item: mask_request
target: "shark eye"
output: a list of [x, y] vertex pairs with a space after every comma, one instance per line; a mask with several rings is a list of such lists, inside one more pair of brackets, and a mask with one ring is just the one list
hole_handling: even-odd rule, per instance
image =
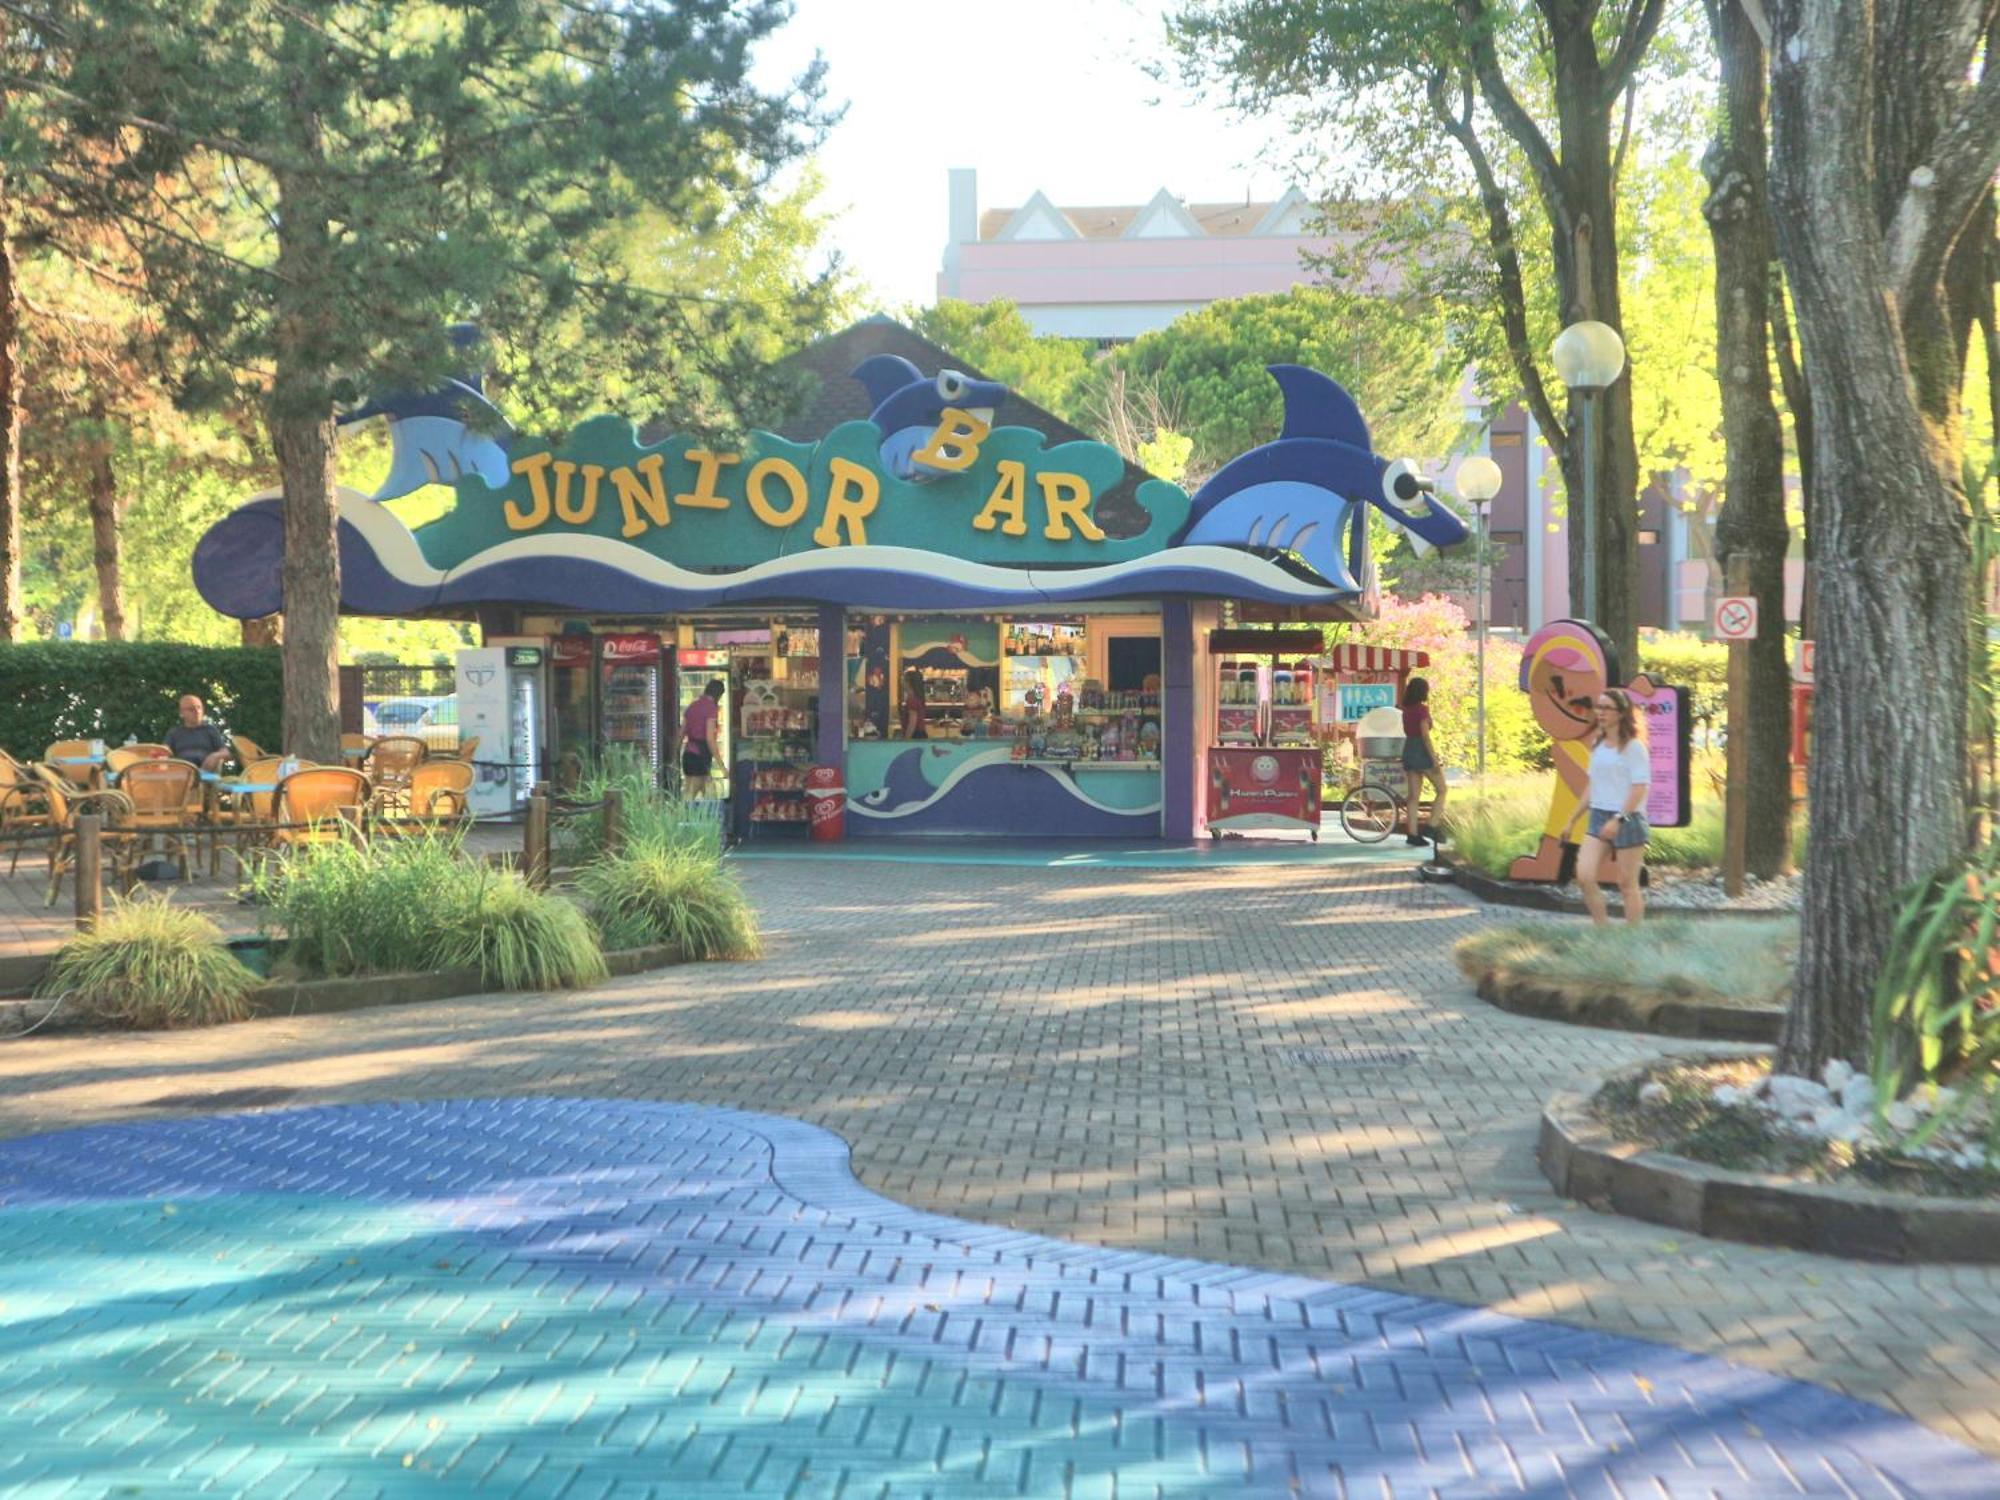
[[948, 369], [940, 372], [936, 379], [935, 385], [940, 396], [947, 401], [954, 401], [963, 396], [969, 387], [969, 378], [957, 371]]
[[1383, 475], [1382, 486], [1384, 499], [1398, 509], [1413, 510], [1421, 495], [1434, 491], [1435, 484], [1421, 475], [1413, 460], [1399, 459], [1388, 465]]

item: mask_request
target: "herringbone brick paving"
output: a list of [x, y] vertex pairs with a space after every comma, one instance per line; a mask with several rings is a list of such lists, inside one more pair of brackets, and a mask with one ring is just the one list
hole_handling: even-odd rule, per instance
[[1940, 1431], [2000, 1453], [2000, 1277], [1988, 1269], [1879, 1267], [1679, 1237], [1560, 1203], [1531, 1159], [1536, 1108], [1550, 1091], [1672, 1044], [1515, 1018], [1478, 1003], [1449, 964], [1450, 943], [1489, 918], [1455, 894], [1417, 886], [1401, 868], [1365, 866], [1157, 872], [852, 863], [817, 865], [802, 857], [743, 866], [772, 938], [766, 960], [627, 980], [579, 996], [500, 998], [124, 1039], [36, 1037], [0, 1045], [0, 1129], [11, 1134], [170, 1112], [219, 1089], [284, 1088], [299, 1102], [533, 1094], [705, 1101], [799, 1117], [849, 1140], [862, 1181], [900, 1203], [1070, 1239], [1386, 1287], [1667, 1342], [1820, 1383], [1908, 1413]]
[[1699, 1497], [1985, 1497], [2000, 1483], [2000, 1465], [1851, 1399], [1667, 1348], [1398, 1294], [1065, 1243], [908, 1210], [856, 1187], [838, 1138], [798, 1122], [704, 1106], [514, 1099], [353, 1105], [99, 1127], [0, 1143], [0, 1337], [13, 1345], [0, 1377], [0, 1485], [98, 1497], [159, 1479], [239, 1493], [317, 1481], [364, 1493], [566, 1495], [631, 1481], [653, 1494], [1160, 1495]]

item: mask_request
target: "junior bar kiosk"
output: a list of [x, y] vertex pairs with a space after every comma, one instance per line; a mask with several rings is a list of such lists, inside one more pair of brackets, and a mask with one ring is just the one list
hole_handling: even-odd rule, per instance
[[[339, 491], [342, 609], [353, 614], [480, 617], [518, 646], [542, 641], [552, 674], [548, 764], [635, 746], [669, 786], [678, 780], [680, 705], [715, 677], [725, 681], [728, 787], [739, 832], [804, 831], [807, 775], [845, 787], [848, 838], [936, 833], [1185, 840], [1262, 815], [1316, 829], [1319, 779], [1311, 731], [1317, 632], [1223, 632], [1223, 611], [1288, 622], [1367, 618], [1369, 508], [1439, 547], [1467, 534], [1408, 465], [1376, 456], [1357, 406], [1335, 382], [1300, 366], [1271, 367], [1286, 402], [1283, 433], [1229, 463], [1194, 495], [1130, 469], [1114, 449], [987, 421], [1004, 387], [880, 354], [856, 369], [876, 413], [802, 443], [759, 430], [729, 451], [682, 438], [645, 445], [625, 418], [593, 417], [558, 447], [513, 433], [494, 438], [438, 417], [436, 394], [378, 401], [399, 451], [392, 473], [429, 472], [399, 450], [458, 441], [452, 506], [414, 528], [383, 503], [395, 495]], [[194, 580], [211, 606], [243, 619], [282, 611], [281, 499], [258, 495], [215, 525], [196, 546]]]

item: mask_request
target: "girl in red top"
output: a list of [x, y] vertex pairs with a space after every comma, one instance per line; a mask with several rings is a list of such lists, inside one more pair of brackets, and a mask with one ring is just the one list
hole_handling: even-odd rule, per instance
[[927, 739], [927, 708], [922, 675], [919, 669], [913, 667], [905, 670], [901, 703], [901, 726], [904, 738], [914, 740]]
[[1404, 744], [1401, 762], [1406, 775], [1407, 805], [1407, 844], [1420, 847], [1428, 841], [1418, 833], [1419, 802], [1423, 783], [1427, 778], [1433, 789], [1431, 824], [1434, 833], [1442, 827], [1447, 790], [1431, 737], [1432, 718], [1428, 707], [1429, 687], [1427, 679], [1412, 676], [1405, 688], [1402, 706]]

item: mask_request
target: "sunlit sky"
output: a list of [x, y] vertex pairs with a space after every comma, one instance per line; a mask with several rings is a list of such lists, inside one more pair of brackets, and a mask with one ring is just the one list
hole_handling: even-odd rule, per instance
[[826, 59], [828, 100], [848, 107], [819, 154], [827, 208], [836, 214], [829, 236], [870, 292], [873, 307], [931, 302], [947, 231], [947, 170], [977, 168], [981, 209], [1018, 206], [1038, 186], [1058, 205], [1142, 203], [1163, 187], [1188, 200], [1276, 197], [1289, 180], [1281, 157], [1259, 161], [1277, 141], [1278, 124], [1247, 123], [1145, 75], [1143, 65], [1162, 56], [1164, 5], [1157, 0], [1004, 0], [979, 6], [942, 0], [797, 0], [796, 16], [762, 49], [756, 76], [768, 88], [798, 73], [818, 50]]

